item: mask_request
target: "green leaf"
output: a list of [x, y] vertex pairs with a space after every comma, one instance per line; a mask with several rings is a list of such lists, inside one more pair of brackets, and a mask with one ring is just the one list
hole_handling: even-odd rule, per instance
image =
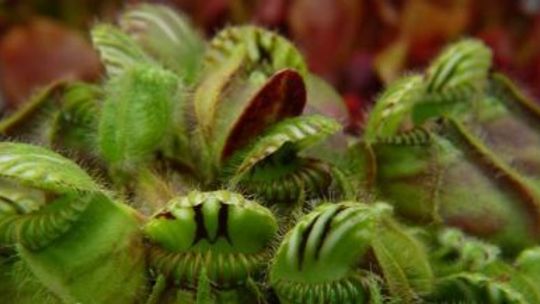
[[96, 145], [95, 140], [97, 132], [99, 114], [100, 110], [100, 103], [102, 96], [102, 92], [100, 88], [96, 86], [84, 83], [74, 83], [67, 86], [62, 99], [59, 111], [52, 123], [52, 128], [49, 140], [53, 145], [76, 152], [80, 155], [91, 155], [95, 153], [94, 149]]
[[[140, 301], [146, 297], [147, 289], [147, 276], [145, 248], [140, 231], [140, 224], [136, 214], [130, 209], [120, 204], [113, 202], [107, 197], [97, 194], [93, 200], [68, 232], [56, 239], [46, 247], [38, 251], [31, 251], [21, 246], [17, 247], [18, 253], [23, 263], [30, 269], [32, 276], [26, 279], [32, 280], [45, 288], [65, 303], [112, 303], [130, 304]], [[25, 284], [23, 280], [18, 284]]]
[[178, 78], [170, 72], [154, 66], [136, 65], [124, 73], [112, 78], [106, 86], [106, 96], [101, 115], [98, 133], [99, 148], [103, 157], [113, 166], [128, 170], [151, 157], [153, 152], [161, 145], [171, 125], [173, 104], [178, 91]]
[[199, 278], [197, 286], [196, 303], [197, 304], [213, 304], [214, 302], [211, 295], [211, 286], [210, 281], [207, 275], [206, 269], [203, 267], [199, 275]]
[[237, 77], [245, 57], [245, 52], [239, 51], [224, 61], [210, 73], [207, 73], [196, 89], [194, 97], [194, 107], [195, 117], [202, 136], [206, 139], [210, 137], [214, 130], [216, 122], [218, 106], [224, 99], [224, 92]]
[[177, 73], [184, 80], [189, 84], [193, 83], [197, 78], [201, 67], [201, 63], [205, 45], [203, 39], [190, 22], [186, 15], [171, 9], [163, 5], [149, 4], [139, 4], [127, 10], [120, 18], [119, 22], [122, 29], [127, 33], [151, 56], [168, 69]]
[[106, 69], [109, 76], [114, 76], [119, 74], [136, 64], [149, 64], [153, 62], [152, 60], [133, 39], [114, 26], [107, 24], [98, 24], [92, 29], [91, 34], [92, 41], [94, 46], [99, 52], [102, 62]]
[[413, 119], [416, 124], [419, 124], [430, 118], [445, 116], [465, 115], [469, 113], [471, 108], [478, 97], [482, 95], [487, 83], [489, 70], [491, 66], [492, 55], [491, 50], [480, 41], [472, 39], [466, 39], [451, 45], [444, 50], [433, 62], [428, 69], [425, 81], [425, 90], [421, 101], [415, 107], [413, 111]]
[[438, 279], [437, 284], [437, 290], [434, 294], [430, 296], [430, 299], [438, 302], [443, 301], [467, 302], [498, 303], [531, 304], [519, 292], [506, 282], [494, 279], [484, 274], [480, 273], [461, 272]]
[[[34, 250], [43, 248], [68, 231], [79, 217], [81, 213], [91, 202], [93, 194], [78, 192], [72, 192], [64, 194], [53, 200], [48, 202], [43, 206], [35, 206], [36, 210], [24, 213], [6, 214], [0, 214], [0, 244], [12, 245], [18, 243], [29, 249]], [[11, 201], [14, 206], [21, 202], [15, 201]]]
[[364, 131], [364, 139], [368, 142], [372, 142], [379, 138], [396, 135], [402, 125], [410, 118], [411, 110], [421, 96], [420, 94], [423, 87], [422, 81], [422, 77], [418, 75], [413, 75], [401, 79], [389, 86], [377, 100], [374, 107], [370, 112]]
[[58, 112], [58, 106], [61, 102], [63, 94], [70, 84], [63, 81], [59, 81], [51, 84], [40, 89], [25, 102], [22, 107], [0, 122], [0, 134], [4, 136], [29, 138], [36, 142], [47, 142], [49, 134], [48, 133], [51, 128], [51, 122], [53, 118]]
[[332, 134], [338, 132], [341, 128], [340, 124], [329, 118], [317, 115], [311, 116], [302, 116], [288, 119], [280, 122], [271, 127], [251, 146], [231, 157], [231, 163], [236, 165], [232, 165], [235, 169], [233, 170], [235, 178], [239, 178], [248, 171], [256, 164], [275, 152], [288, 143], [293, 145], [297, 151], [304, 149], [314, 144]]
[[43, 148], [26, 144], [8, 143], [0, 143], [0, 244], [12, 245], [18, 243], [30, 249], [41, 249], [68, 231], [90, 203], [92, 196], [100, 191], [100, 187], [94, 182], [88, 174], [73, 162], [55, 153]]
[[74, 190], [89, 191], [99, 191], [100, 188], [85, 171], [72, 161], [61, 156], [47, 149], [27, 144], [3, 142], [0, 145], [0, 177], [19, 183], [25, 186], [62, 193], [68, 191]]
[[[536, 246], [536, 247], [529, 248], [525, 250], [520, 254], [516, 260], [515, 265], [518, 270], [522, 273], [530, 276], [532, 280], [536, 282], [540, 282], [540, 247]], [[536, 285], [538, 287], [540, 293], [540, 285]]]
[[273, 74], [277, 71], [286, 68], [296, 69], [301, 75], [306, 75], [307, 71], [307, 67], [300, 52], [290, 41], [275, 33], [265, 29], [253, 26], [235, 26], [226, 28], [220, 32], [210, 41], [204, 60], [205, 69], [212, 70], [218, 67], [241, 49], [246, 52], [247, 68], [256, 74], [261, 73], [267, 76]]
[[403, 227], [399, 226], [398, 224], [388, 217], [381, 220], [376, 235], [378, 236], [373, 239], [372, 244], [377, 261], [383, 272], [386, 285], [389, 289], [392, 296], [398, 297], [405, 303], [413, 303], [419, 300], [421, 296], [430, 293], [432, 289], [433, 275], [426, 250], [421, 243], [412, 236], [405, 232]]
[[443, 96], [448, 94], [448, 101], [459, 101], [451, 96], [457, 91], [474, 92], [483, 89], [486, 84], [488, 72], [491, 66], [492, 55], [491, 50], [480, 41], [471, 39], [467, 39], [451, 45], [444, 50], [433, 62], [427, 70], [426, 85], [426, 93]]
[[275, 255], [274, 260], [270, 268], [269, 280], [281, 302], [292, 303], [362, 303], [367, 293], [365, 273], [359, 266], [369, 252], [373, 241], [377, 238], [377, 227], [382, 217], [390, 212], [390, 206], [380, 203], [369, 205], [356, 202], [342, 202], [322, 204], [298, 221], [294, 227], [287, 233]]

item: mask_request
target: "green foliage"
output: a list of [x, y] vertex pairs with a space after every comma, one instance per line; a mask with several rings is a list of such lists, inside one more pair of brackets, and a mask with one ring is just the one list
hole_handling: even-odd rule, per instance
[[242, 159], [241, 163], [237, 165], [234, 171], [234, 175], [240, 177], [259, 162], [274, 153], [287, 144], [291, 145], [294, 150], [302, 150], [332, 134], [340, 130], [340, 126], [332, 120], [321, 116], [313, 115], [315, 116], [306, 116], [285, 120], [275, 125], [257, 140], [252, 147], [247, 148], [247, 150], [239, 152], [243, 156], [235, 158]]
[[[527, 270], [521, 266], [519, 261], [527, 257], [530, 253], [534, 253], [535, 249], [524, 251], [513, 265], [504, 262], [499, 259], [499, 248], [465, 235], [461, 232], [453, 229], [441, 231], [438, 237], [435, 252], [431, 257], [432, 263], [437, 271], [439, 277], [436, 291], [429, 297], [437, 302], [443, 300], [496, 303], [534, 303], [540, 300], [540, 290], [535, 282], [535, 272]], [[536, 262], [534, 257], [530, 260], [533, 267]]]
[[[492, 52], [480, 42], [473, 40], [463, 40], [448, 47], [431, 64], [424, 77], [416, 76], [405, 77], [389, 87], [377, 102], [368, 120], [363, 138], [365, 145], [356, 147], [368, 151], [363, 166], [370, 172], [368, 185], [375, 185], [377, 194], [395, 205], [397, 213], [410, 220], [420, 223], [432, 222], [457, 227], [503, 246], [505, 254], [515, 254], [525, 247], [535, 243], [540, 237], [538, 226], [540, 218], [540, 195], [537, 180], [535, 146], [539, 143], [537, 134], [538, 108], [518, 92], [509, 81], [497, 76], [488, 75]], [[517, 144], [515, 134], [520, 134], [523, 143]]]
[[0, 145], [0, 178], [13, 181], [22, 185], [39, 189], [62, 193], [63, 192], [80, 190], [81, 191], [98, 191], [99, 187], [91, 178], [88, 174], [72, 161], [57, 154], [47, 149], [32, 145], [19, 143], [2, 142]]
[[264, 76], [269, 76], [282, 69], [287, 68], [292, 68], [303, 74], [307, 73], [307, 68], [302, 56], [295, 46], [284, 38], [272, 32], [253, 26], [236, 26], [226, 28], [217, 34], [209, 43], [209, 49], [204, 59], [205, 65], [208, 69], [212, 69], [239, 52], [245, 52], [247, 68], [251, 73], [248, 78], [254, 78]]
[[144, 230], [149, 239], [164, 249], [175, 252], [194, 251], [198, 252], [207, 250], [209, 246], [223, 253], [233, 252], [252, 253], [258, 252], [265, 247], [277, 230], [276, 222], [271, 212], [257, 203], [247, 200], [238, 194], [222, 190], [214, 192], [192, 192], [184, 197], [174, 199], [169, 203], [167, 208], [154, 215], [152, 220], [145, 226]]
[[2, 243], [6, 242], [11, 243], [20, 242], [33, 248], [48, 242], [67, 230], [69, 226], [86, 207], [93, 193], [100, 191], [100, 187], [80, 168], [74, 163], [46, 149], [25, 144], [7, 143], [0, 143], [0, 167], [3, 171], [0, 175], [0, 197], [2, 205], [1, 221]]
[[[476, 91], [481, 91], [485, 85], [492, 58], [491, 51], [481, 42], [477, 40], [468, 39], [453, 44], [444, 50], [431, 64], [426, 73], [426, 92], [429, 94], [437, 94], [441, 96], [456, 91], [463, 91], [465, 96]], [[448, 101], [454, 101], [457, 97], [450, 95]]]
[[92, 42], [99, 52], [100, 56], [109, 76], [115, 76], [122, 73], [134, 65], [145, 63], [149, 64], [153, 61], [150, 58], [136, 43], [133, 39], [112, 25], [105, 24], [101, 24], [94, 27], [91, 32]]
[[400, 126], [410, 113], [412, 108], [418, 100], [420, 95], [422, 78], [418, 75], [413, 75], [401, 79], [392, 84], [385, 91], [378, 99], [370, 113], [364, 129], [364, 137], [367, 142], [372, 142], [378, 139], [395, 135], [399, 130]]
[[337, 204], [323, 204], [299, 221], [293, 229], [286, 236], [277, 252], [271, 269], [270, 280], [281, 300], [287, 303], [317, 303], [326, 302], [355, 303], [365, 301], [369, 293], [374, 291], [365, 288], [371, 278], [363, 272], [379, 269], [377, 274], [383, 277], [391, 295], [407, 303], [413, 303], [419, 299], [419, 295], [430, 292], [433, 277], [425, 250], [412, 235], [402, 232], [400, 227], [391, 220], [389, 205], [378, 203], [372, 206], [353, 202], [345, 202]]
[[195, 30], [186, 17], [178, 12], [173, 12], [165, 6], [142, 4], [137, 6], [132, 7], [122, 14], [119, 21], [121, 29], [127, 33], [152, 57], [166, 68], [176, 73], [185, 81], [190, 84], [196, 80], [200, 71], [201, 62], [204, 49], [204, 43], [201, 37]]
[[97, 86], [84, 83], [74, 83], [67, 86], [62, 98], [60, 109], [51, 122], [52, 126], [49, 141], [52, 146], [60, 146], [71, 150], [82, 156], [94, 156], [97, 151], [94, 151], [96, 144], [95, 134], [97, 133], [100, 103], [102, 96], [101, 88]]
[[143, 228], [144, 234], [151, 241], [150, 256], [150, 265], [157, 273], [166, 277], [173, 284], [179, 288], [197, 287], [197, 302], [207, 303], [212, 293], [209, 281], [218, 289], [242, 287], [250, 278], [261, 273], [269, 256], [272, 240], [276, 237], [277, 223], [272, 213], [255, 202], [247, 200], [238, 194], [222, 190], [213, 192], [192, 192], [186, 196], [173, 199], [166, 208], [155, 214]]
[[[4, 142], [0, 144], [0, 166], [2, 170], [0, 177], [0, 236], [0, 245], [7, 245], [8, 251], [14, 250], [14, 262], [10, 268], [14, 274], [7, 279], [16, 285], [25, 282], [44, 292], [44, 299], [58, 299], [63, 302], [102, 302], [112, 298], [119, 303], [131, 303], [145, 292], [145, 264], [139, 227], [134, 213], [123, 206], [115, 204], [90, 177], [87, 173], [71, 161], [47, 149], [25, 144]], [[14, 300], [20, 303], [35, 303], [36, 299], [24, 292], [14, 294]], [[107, 288], [91, 282], [100, 282], [107, 279], [109, 283]], [[124, 292], [116, 291], [120, 284], [127, 288]]]
[[99, 23], [91, 32], [92, 40], [108, 73], [101, 84], [58, 82], [38, 92], [25, 107], [0, 122], [0, 134], [33, 143], [0, 142], [0, 302], [35, 303], [402, 303], [435, 302], [540, 303], [540, 249], [540, 171], [540, 109], [503, 76], [489, 73], [492, 52], [480, 42], [469, 39], [448, 46], [423, 74], [406, 75], [383, 91], [370, 113], [358, 143], [350, 146], [340, 124], [325, 114], [342, 121], [343, 107], [336, 92], [309, 72], [299, 51], [289, 41], [273, 32], [253, 26], [226, 27], [206, 44], [185, 16], [160, 5], [141, 4], [129, 7], [119, 18], [119, 26]]
[[133, 303], [146, 295], [146, 266], [144, 249], [139, 231], [139, 224], [133, 213], [103, 196], [96, 196], [80, 218], [64, 236], [40, 251], [34, 252], [22, 248], [18, 249], [21, 260], [30, 267], [35, 279], [64, 302], [100, 303], [113, 301], [117, 303]]
[[101, 114], [98, 135], [98, 142], [101, 154], [112, 166], [129, 170], [147, 160], [163, 141], [172, 121], [171, 115], [177, 91], [177, 78], [171, 73], [154, 66], [136, 65], [116, 77], [111, 78], [106, 87], [106, 97]]

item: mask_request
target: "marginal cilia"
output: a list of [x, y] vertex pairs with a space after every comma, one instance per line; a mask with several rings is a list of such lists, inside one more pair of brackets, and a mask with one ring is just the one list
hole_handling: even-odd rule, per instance
[[[207, 43], [184, 16], [164, 6], [144, 4], [130, 7], [119, 17], [118, 24], [96, 24], [90, 35], [106, 70], [102, 83], [56, 82], [36, 93], [24, 106], [0, 121], [0, 229], [0, 303], [387, 303], [540, 303], [540, 109], [503, 75], [491, 72], [491, 51], [480, 42], [466, 39], [451, 45], [435, 59], [425, 74], [406, 75], [388, 86], [371, 109], [362, 136], [350, 136], [341, 131], [347, 115], [334, 90], [311, 73], [294, 44], [272, 31], [252, 26], [232, 26], [224, 29]], [[340, 109], [342, 115], [324, 116], [328, 105]]]

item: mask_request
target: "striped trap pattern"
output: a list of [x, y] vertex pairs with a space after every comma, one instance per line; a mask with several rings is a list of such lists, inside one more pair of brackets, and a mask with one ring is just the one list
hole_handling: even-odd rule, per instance
[[134, 65], [144, 63], [151, 63], [152, 61], [148, 56], [137, 44], [132, 38], [118, 29], [111, 25], [101, 24], [92, 28], [91, 35], [93, 46], [98, 50], [103, 63], [109, 76], [114, 76], [120, 74]]
[[491, 51], [482, 43], [478, 41], [468, 40], [464, 40], [448, 48], [438, 57], [435, 60], [428, 70], [426, 77], [426, 91], [434, 101], [462, 101], [483, 89], [485, 85], [492, 58]]
[[277, 230], [277, 222], [269, 210], [255, 202], [247, 200], [242, 196], [238, 194], [222, 190], [213, 192], [201, 192], [195, 191], [185, 196], [174, 199], [170, 202], [168, 207], [155, 215], [144, 228], [145, 235], [153, 244], [150, 254], [151, 263], [159, 273], [172, 278], [180, 284], [191, 285], [196, 283], [202, 270], [205, 270], [211, 281], [218, 282], [223, 286], [231, 286], [244, 281], [252, 274], [260, 270], [268, 253], [269, 246]]
[[242, 161], [235, 170], [235, 174], [239, 176], [245, 173], [260, 161], [272, 154], [282, 147], [287, 143], [292, 144], [298, 150], [304, 149], [316, 143], [334, 133], [340, 130], [341, 126], [333, 120], [322, 116], [315, 115], [311, 116], [304, 116], [288, 119], [278, 123], [274, 126], [264, 135], [250, 148], [245, 152], [239, 152], [243, 154]]
[[262, 64], [266, 65], [270, 68], [269, 75], [276, 71], [285, 68], [292, 68], [303, 74], [307, 73], [307, 68], [302, 56], [296, 47], [286, 39], [273, 32], [252, 26], [238, 26], [227, 28], [220, 32], [210, 41], [209, 48], [205, 56], [204, 61], [205, 65], [210, 68], [221, 64], [237, 53], [239, 47], [246, 51], [249, 64]]

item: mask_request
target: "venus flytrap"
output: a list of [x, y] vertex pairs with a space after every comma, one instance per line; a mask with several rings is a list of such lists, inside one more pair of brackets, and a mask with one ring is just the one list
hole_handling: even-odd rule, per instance
[[115, 76], [124, 72], [134, 65], [141, 64], [151, 64], [156, 62], [144, 52], [140, 46], [128, 35], [113, 25], [105, 24], [99, 24], [94, 26], [91, 32], [92, 43], [99, 52], [101, 60], [106, 69], [108, 77]]
[[[276, 34], [252, 26], [234, 27], [223, 30], [212, 39], [203, 55], [192, 59], [200, 63], [200, 71], [194, 80], [187, 79], [178, 65], [172, 67], [167, 54], [158, 51], [157, 35], [161, 44], [168, 43], [168, 48], [177, 48], [179, 53], [194, 52], [202, 43], [194, 41], [196, 35], [186, 32], [187, 23], [181, 22], [178, 16], [174, 18], [162, 7], [141, 6], [126, 13], [121, 18], [121, 25], [125, 33], [113, 27], [100, 25], [93, 32], [93, 40], [101, 54], [112, 83], [123, 78], [126, 84], [134, 81], [133, 66], [143, 65], [145, 71], [158, 70], [176, 75], [177, 90], [171, 86], [167, 90], [169, 96], [156, 96], [159, 85], [165, 85], [165, 81], [158, 80], [159, 84], [153, 91], [138, 85], [149, 97], [145, 100], [169, 100], [170, 108], [158, 107], [136, 109], [137, 98], [145, 99], [125, 85], [111, 84], [102, 110], [99, 134], [102, 157], [111, 161], [113, 146], [108, 143], [120, 144], [116, 148], [127, 156], [137, 153], [137, 145], [146, 145], [144, 138], [127, 138], [127, 134], [120, 134], [121, 130], [131, 129], [129, 121], [154, 123], [141, 128], [142, 132], [148, 132], [148, 138], [156, 141], [151, 149], [147, 149], [146, 159], [161, 157], [167, 163], [179, 164], [187, 170], [192, 183], [209, 190], [218, 189], [223, 185], [239, 186], [241, 190], [260, 196], [263, 201], [272, 201], [278, 197], [282, 203], [295, 202], [302, 191], [313, 192], [314, 188], [327, 188], [331, 185], [332, 175], [339, 169], [320, 161], [300, 158], [292, 163], [275, 163], [276, 160], [294, 160], [298, 157], [299, 148], [279, 150], [283, 140], [272, 142], [274, 137], [286, 138], [291, 135], [268, 134], [271, 126], [287, 118], [299, 116], [298, 120], [306, 123], [283, 122], [283, 129], [288, 128], [293, 137], [305, 137], [304, 133], [323, 138], [322, 134], [329, 135], [338, 131], [338, 125], [322, 117], [299, 117], [306, 104], [306, 87], [302, 76], [308, 74], [302, 58], [292, 44]], [[279, 182], [266, 189], [258, 189], [256, 184], [265, 180], [257, 180], [254, 184], [247, 181], [246, 170], [277, 152], [288, 157], [273, 157], [275, 171], [284, 173], [273, 178]], [[257, 145], [262, 149], [273, 152], [249, 156], [246, 150]], [[120, 103], [107, 100], [115, 98], [134, 110], [114, 110]], [[135, 146], [133, 151], [121, 145], [122, 141]], [[173, 113], [169, 123], [162, 115]], [[243, 162], [251, 164], [247, 167], [235, 168]], [[283, 192], [294, 193], [294, 197], [286, 196]], [[180, 39], [186, 39], [186, 44], [178, 44]], [[243, 156], [255, 158], [242, 160]], [[243, 190], [240, 184], [248, 184]], [[323, 182], [313, 184], [317, 179]], [[322, 189], [318, 194], [327, 192]]]
[[[144, 233], [151, 243], [149, 255], [150, 265], [171, 284], [186, 290], [200, 288], [200, 283], [209, 282], [218, 288], [217, 298], [229, 297], [240, 299], [249, 297], [244, 294], [249, 292], [245, 282], [259, 278], [271, 253], [271, 243], [277, 232], [277, 223], [271, 212], [257, 203], [245, 199], [241, 195], [223, 190], [212, 192], [193, 192], [184, 197], [173, 199], [166, 208], [153, 216], [143, 229]], [[255, 301], [257, 295], [252, 293], [250, 301]]]
[[[0, 300], [27, 303], [355, 303], [475, 301], [538, 303], [538, 247], [518, 251], [538, 242], [540, 224], [536, 164], [538, 108], [528, 100], [503, 76], [489, 74], [490, 51], [477, 41], [466, 40], [451, 46], [431, 65], [426, 75], [412, 74], [394, 83], [382, 94], [368, 118], [361, 142], [346, 153], [328, 137], [346, 142], [340, 123], [318, 112], [332, 105], [322, 100], [336, 93], [309, 72], [303, 59], [294, 45], [275, 33], [253, 26], [228, 27], [206, 43], [185, 18], [164, 6], [146, 4], [129, 7], [119, 18], [119, 26], [98, 23], [90, 34], [107, 72], [101, 85], [61, 82], [44, 89], [24, 108], [0, 122], [0, 132], [12, 138], [23, 138], [74, 157], [105, 185], [98, 183], [76, 163], [46, 148], [25, 144], [2, 142], [0, 150]], [[510, 126], [526, 135], [520, 142], [500, 130], [499, 125]], [[445, 226], [453, 226], [475, 235], [477, 239]], [[351, 186], [354, 181], [367, 187], [358, 191]], [[406, 223], [417, 224], [413, 230]]]
[[281, 202], [295, 202], [297, 198], [302, 196], [300, 192], [305, 192], [310, 196], [324, 195], [332, 182], [332, 172], [329, 165], [317, 159], [301, 158], [295, 155], [299, 151], [321, 140], [327, 136], [339, 130], [340, 126], [335, 122], [320, 116], [312, 116], [305, 118], [292, 118], [276, 124], [253, 145], [233, 156], [230, 166], [232, 169], [230, 182], [232, 186], [238, 186], [245, 189], [250, 193], [255, 193], [274, 203]]
[[132, 37], [150, 57], [154, 58], [163, 65], [163, 67], [181, 76], [185, 83], [191, 84], [197, 80], [200, 72], [202, 57], [201, 55], [204, 51], [205, 45], [199, 33], [195, 31], [188, 18], [179, 12], [175, 12], [164, 6], [154, 5], [142, 4], [128, 9], [120, 17], [119, 23], [121, 29]]
[[382, 289], [372, 277], [379, 277], [385, 293], [390, 297], [405, 303], [414, 303], [420, 300], [421, 296], [430, 292], [432, 288], [433, 275], [424, 249], [420, 242], [407, 232], [391, 218], [390, 206], [382, 203], [368, 205], [356, 202], [344, 202], [337, 204], [323, 204], [300, 220], [286, 236], [277, 252], [270, 270], [270, 281], [282, 303], [377, 303]]
[[95, 171], [102, 171], [96, 142], [100, 105], [103, 92], [99, 86], [87, 83], [59, 81], [37, 91], [22, 108], [0, 122], [0, 137], [4, 138], [36, 143], [55, 149], [59, 149], [62, 154], [81, 160], [96, 163]]
[[151, 161], [151, 157], [163, 142], [168, 130], [172, 123], [173, 102], [176, 96], [178, 81], [174, 74], [155, 66], [135, 65], [123, 73], [111, 79], [107, 85], [106, 92], [107, 97], [103, 104], [98, 131], [98, 143], [101, 155], [108, 162], [111, 169], [119, 169], [128, 173], [136, 170], [145, 163]]
[[485, 90], [488, 83], [488, 73], [491, 66], [492, 56], [491, 52], [482, 42], [471, 39], [467, 39], [449, 46], [434, 60], [427, 70], [422, 88], [421, 102], [416, 105], [412, 113], [412, 117], [415, 123], [419, 123], [431, 117], [467, 112], [478, 100], [482, 99]]
[[[8, 268], [2, 271], [8, 285], [16, 287], [2, 296], [4, 300], [15, 301], [19, 303], [34, 303], [41, 300], [45, 303], [74, 302], [99, 303], [113, 298], [120, 303], [131, 303], [146, 293], [145, 264], [141, 235], [138, 231], [139, 221], [135, 212], [113, 201], [108, 194], [83, 170], [71, 161], [49, 150], [31, 145], [5, 142], [0, 144], [0, 200], [2, 212], [0, 218], [0, 245], [9, 248], [12, 262], [8, 262]], [[107, 278], [109, 284], [106, 288], [94, 282]], [[115, 291], [121, 285], [128, 288], [123, 291]], [[43, 293], [43, 299], [36, 299], [35, 294]], [[25, 285], [33, 286], [31, 290], [21, 287]]]
[[524, 126], [519, 121], [520, 117], [526, 117], [524, 128], [527, 151], [534, 151], [534, 141], [526, 139], [537, 136], [529, 126], [535, 124], [536, 106], [522, 97], [516, 97], [516, 92], [507, 81], [502, 81], [500, 76], [493, 76], [488, 73], [491, 55], [489, 50], [478, 41], [464, 40], [448, 47], [432, 64], [424, 77], [413, 75], [396, 82], [380, 97], [370, 115], [364, 137], [364, 171], [370, 172], [368, 185], [374, 185], [378, 194], [396, 206], [396, 212], [407, 219], [420, 223], [432, 222], [458, 227], [469, 233], [488, 239], [501, 246], [505, 254], [515, 254], [525, 247], [537, 242], [540, 236], [537, 229], [540, 211], [540, 193], [532, 174], [523, 172], [523, 166], [515, 166], [516, 160], [523, 159], [517, 151], [511, 157], [504, 147], [515, 147], [508, 136], [504, 137], [504, 127], [493, 128], [493, 123], [505, 120], [510, 124]]
[[60, 147], [74, 153], [79, 157], [86, 159], [96, 159], [98, 152], [96, 149], [96, 138], [101, 99], [103, 93], [101, 88], [95, 85], [83, 83], [71, 83], [67, 87], [63, 94], [58, 112], [52, 116], [50, 137], [48, 141], [52, 147]]
[[[178, 20], [174, 18], [167, 23], [156, 23], [151, 14], [162, 15], [167, 12], [161, 7], [140, 6], [140, 10], [131, 10], [123, 25], [128, 28], [128, 34], [109, 25], [98, 25], [92, 32], [93, 41], [100, 52], [107, 71], [107, 78], [97, 113], [95, 141], [99, 157], [105, 161], [114, 188], [128, 195], [132, 192], [140, 201], [152, 198], [165, 176], [153, 178], [150, 172], [161, 164], [182, 163], [195, 169], [186, 173], [194, 183], [208, 189], [230, 186], [264, 198], [266, 203], [295, 202], [304, 197], [303, 192], [324, 196], [336, 169], [319, 160], [299, 157], [297, 153], [340, 129], [338, 124], [321, 116], [299, 117], [306, 103], [306, 89], [302, 75], [306, 73], [301, 57], [291, 44], [279, 36], [254, 27], [234, 28], [219, 35], [208, 51], [203, 66], [200, 80], [189, 80], [178, 66], [171, 71], [171, 62], [161, 61], [165, 55], [151, 50], [157, 40], [142, 39], [157, 32], [169, 33], [163, 26], [176, 26]], [[178, 299], [198, 301], [239, 302], [244, 290], [251, 290], [256, 299], [263, 295], [254, 282], [264, 270], [264, 260], [269, 258], [276, 227], [274, 216], [263, 207], [251, 202], [256, 211], [265, 213], [266, 219], [242, 220], [248, 213], [236, 205], [238, 194], [223, 192], [203, 192], [187, 195], [191, 200], [194, 218], [181, 217], [179, 221], [164, 221], [161, 215], [175, 212], [152, 205], [142, 206], [143, 210], [159, 210], [146, 226], [143, 233], [151, 244], [149, 268], [152, 272], [150, 299], [168, 302]], [[246, 178], [256, 173], [264, 178], [266, 169], [279, 174], [271, 177], [275, 181], [271, 188], [265, 190], [251, 184], [245, 188]], [[255, 234], [263, 221], [269, 221], [268, 235], [255, 252], [251, 246], [262, 239], [260, 233], [250, 238], [242, 229], [251, 222]], [[241, 56], [231, 65], [222, 63], [231, 54], [229, 37]], [[177, 240], [192, 237], [203, 238], [203, 245], [189, 242], [179, 250]], [[135, 19], [146, 24], [135, 33], [131, 27]], [[196, 231], [178, 230], [174, 225], [191, 226]], [[249, 172], [261, 161], [265, 161], [258, 173]], [[195, 92], [191, 99], [184, 99], [190, 90]], [[190, 269], [188, 263], [195, 263], [199, 268]], [[239, 33], [251, 39], [239, 40]], [[164, 234], [173, 239], [164, 240], [159, 236]], [[222, 233], [226, 240], [216, 240]], [[176, 171], [173, 177], [187, 172]], [[69, 116], [66, 110], [60, 117]], [[190, 123], [193, 116], [193, 125], [180, 125]]]
[[[274, 185], [263, 190], [256, 184], [266, 181], [258, 179], [251, 183], [242, 168], [235, 168], [249, 147], [267, 145], [281, 147], [281, 139], [274, 143], [264, 136], [272, 137], [268, 131], [273, 124], [297, 116], [306, 123], [283, 122], [292, 133], [318, 133], [328, 136], [338, 131], [338, 125], [323, 117], [313, 118], [300, 116], [307, 103], [307, 93], [304, 78], [312, 79], [300, 54], [292, 44], [277, 34], [251, 26], [231, 27], [217, 34], [204, 52], [200, 51], [205, 45], [184, 19], [162, 6], [141, 5], [131, 8], [120, 17], [121, 28], [99, 23], [92, 31], [92, 39], [102, 58], [108, 78], [100, 94], [89, 94], [83, 100], [66, 102], [66, 109], [60, 110], [50, 122], [52, 130], [87, 130], [82, 143], [68, 143], [69, 132], [59, 136], [59, 132], [46, 142], [67, 143], [59, 148], [74, 150], [80, 155], [82, 150], [90, 151], [107, 164], [110, 178], [125, 194], [137, 192], [132, 188], [145, 188], [151, 198], [152, 179], [159, 185], [163, 183], [159, 167], [174, 167], [173, 176], [180, 170], [182, 182], [209, 190], [218, 189], [223, 185], [236, 186], [247, 184], [242, 190], [251, 191], [266, 202], [280, 196], [282, 203], [295, 202], [305, 190], [315, 196], [329, 192], [325, 189], [314, 191], [314, 188], [327, 188], [336, 180], [334, 192], [340, 192], [344, 182], [343, 177], [334, 179], [332, 175], [343, 176], [336, 167], [316, 159], [298, 157], [300, 151], [310, 146], [272, 150], [281, 155], [264, 164], [275, 163], [276, 172], [284, 172], [268, 181]], [[244, 160], [253, 166], [264, 158], [271, 157], [271, 153], [256, 155], [257, 160]], [[171, 57], [174, 52], [186, 55], [182, 60], [173, 62]], [[296, 194], [289, 198], [284, 192]], [[318, 124], [327, 126], [320, 130]], [[77, 119], [65, 119], [74, 115]], [[276, 160], [288, 160], [277, 164]], [[128, 184], [127, 177], [133, 179]], [[89, 114], [91, 108], [95, 114]]]
[[231, 171], [231, 163], [238, 163], [242, 152], [234, 153], [246, 149], [246, 145], [256, 145], [258, 141], [270, 142], [265, 138], [258, 139], [267, 128], [283, 119], [300, 115], [306, 104], [306, 87], [302, 76], [307, 73], [305, 64], [300, 54], [288, 41], [273, 33], [250, 26], [228, 28], [222, 31], [210, 42], [204, 58], [202, 82], [196, 90], [194, 98], [194, 111], [197, 124], [196, 130], [199, 144], [207, 153], [199, 160], [201, 167], [211, 178], [226, 175]]
[[497, 247], [465, 235], [456, 229], [448, 229], [440, 232], [432, 245], [436, 252], [430, 256], [432, 264], [437, 276], [436, 289], [428, 298], [432, 301], [447, 301], [501, 303], [534, 303], [540, 300], [540, 290], [536, 282], [538, 273], [536, 268], [539, 261], [536, 256], [537, 249], [533, 248], [523, 251], [517, 258], [515, 262], [511, 264], [502, 260], [500, 256], [500, 251]]
[[[438, 127], [441, 131], [440, 135], [419, 130], [382, 141], [373, 146], [377, 159], [378, 168], [376, 184], [381, 194], [395, 204], [398, 213], [411, 220], [421, 223], [443, 223], [459, 227], [473, 234], [487, 238], [503, 246], [509, 253], [534, 242], [534, 215], [528, 211], [527, 204], [530, 197], [534, 197], [534, 188], [518, 188], [522, 185], [527, 186], [527, 182], [501, 163], [488, 161], [487, 154], [476, 154], [468, 152], [477, 147], [463, 132], [459, 125], [449, 121]], [[497, 180], [491, 179], [496, 171], [500, 174]], [[475, 185], [474, 189], [470, 188], [471, 183]], [[483, 195], [473, 195], [480, 192]]]
[[[207, 155], [200, 159], [202, 170], [212, 176], [232, 178], [235, 182], [240, 178], [228, 175], [235, 170], [234, 163], [239, 164], [242, 156], [250, 146], [260, 145], [264, 142], [271, 144], [263, 132], [274, 123], [284, 119], [299, 116], [309, 102], [308, 97], [321, 86], [314, 83], [298, 50], [288, 41], [274, 33], [251, 26], [239, 26], [226, 29], [219, 33], [211, 40], [204, 58], [201, 84], [196, 89], [194, 99], [194, 111], [197, 124], [196, 129], [200, 146], [206, 146]], [[285, 178], [285, 182], [296, 188], [288, 191], [299, 192], [298, 183], [309, 183], [301, 174], [295, 179]], [[264, 191], [272, 198], [273, 193], [281, 191], [279, 187], [274, 190], [270, 189], [255, 191], [264, 200]], [[319, 173], [328, 177], [330, 171]], [[290, 154], [290, 158], [295, 158], [295, 153], [283, 153]], [[336, 131], [331, 132], [323, 131], [329, 135]], [[302, 115], [297, 120], [303, 120]], [[306, 87], [306, 78], [309, 83]]]

